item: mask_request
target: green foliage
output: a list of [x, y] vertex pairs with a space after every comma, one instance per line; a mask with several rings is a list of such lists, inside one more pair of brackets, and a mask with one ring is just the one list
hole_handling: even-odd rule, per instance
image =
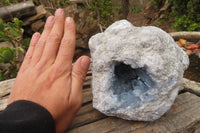
[[153, 3], [154, 8], [159, 8], [162, 4], [162, 0], [151, 0]]
[[181, 15], [180, 17], [174, 17], [173, 25], [175, 29], [179, 31], [183, 30], [190, 31], [196, 31], [194, 30], [200, 31], [200, 22], [196, 22], [195, 20], [190, 17], [185, 15]]
[[22, 23], [23, 23], [22, 21], [16, 18], [14, 18], [13, 23], [11, 22], [9, 22], [6, 24], [5, 25], [2, 19], [0, 19], [0, 40], [3, 41], [9, 41], [14, 45], [16, 44], [14, 43], [20, 41], [24, 31], [22, 27]]
[[30, 42], [30, 38], [27, 38], [23, 40], [23, 45], [25, 50], [29, 50], [28, 49]]
[[200, 31], [200, 11], [199, 13], [200, 5], [200, 1], [198, 0], [153, 0], [156, 5], [159, 5], [159, 2], [162, 1], [167, 1], [170, 5], [172, 7], [171, 10], [172, 10], [168, 15], [173, 18], [172, 21], [172, 26], [178, 31], [184, 30], [187, 31]]
[[113, 11], [112, 2], [111, 0], [103, 0], [95, 1], [97, 0], [92, 0], [91, 3], [91, 5], [87, 8], [92, 12], [94, 12], [94, 18], [97, 19], [98, 19], [98, 21], [103, 25], [104, 23], [106, 27], [111, 23], [112, 23], [114, 15]]
[[30, 39], [28, 38], [23, 40], [23, 33], [24, 31], [22, 27], [23, 22], [20, 20], [14, 17], [13, 22], [4, 23], [2, 19], [0, 19], [0, 41], [10, 42], [12, 45], [12, 47], [1, 47], [0, 50], [0, 63], [3, 64], [4, 64], [2, 68], [2, 64], [0, 67], [0, 81], [3, 80], [16, 77], [18, 71], [22, 61], [22, 57], [24, 56], [25, 52], [28, 48], [29, 47]]
[[0, 69], [0, 81], [3, 81], [4, 79], [3, 73]]
[[23, 1], [25, 0], [0, 0], [0, 6], [5, 6], [15, 4]]
[[93, 14], [93, 18], [97, 20], [101, 30], [102, 31], [108, 27], [108, 26], [114, 22], [114, 19], [115, 15], [114, 10], [118, 10], [118, 13], [122, 13], [122, 11], [121, 7], [117, 5], [113, 5], [112, 0], [92, 0], [88, 2], [86, 2], [86, 5], [88, 8]]
[[200, 5], [200, 1], [198, 0], [183, 0], [185, 1], [179, 0], [168, 0], [168, 2], [172, 5], [174, 9], [172, 13], [171, 14], [174, 18], [173, 25], [176, 29], [180, 31], [180, 30], [193, 31], [200, 31], [200, 11], [199, 13]]
[[121, 4], [118, 4], [112, 3], [113, 11], [117, 11], [117, 12], [120, 16], [123, 12], [123, 10]]
[[8, 63], [12, 61], [14, 59], [15, 53], [14, 49], [9, 47], [1, 47], [0, 50], [0, 63]]
[[133, 5], [129, 7], [130, 11], [133, 13], [137, 13], [142, 11], [142, 9], [134, 5]]

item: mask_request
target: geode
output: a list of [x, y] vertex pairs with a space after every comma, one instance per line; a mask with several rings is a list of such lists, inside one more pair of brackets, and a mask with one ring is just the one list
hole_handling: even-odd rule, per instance
[[137, 27], [134, 26], [129, 22], [125, 20], [121, 20], [116, 22], [107, 28], [103, 33], [99, 33], [91, 37], [89, 41], [89, 47], [91, 52], [92, 62], [92, 81], [93, 103], [93, 107], [106, 115], [119, 117], [124, 119], [133, 120], [152, 121], [157, 119], [162, 116], [165, 112], [169, 110], [175, 99], [182, 84], [184, 70], [188, 67], [189, 63], [188, 57], [182, 49], [178, 47], [171, 36], [164, 31], [156, 27], [151, 26]]

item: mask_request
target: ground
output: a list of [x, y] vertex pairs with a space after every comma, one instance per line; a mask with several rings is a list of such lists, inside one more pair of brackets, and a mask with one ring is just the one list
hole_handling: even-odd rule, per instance
[[193, 55], [192, 55], [188, 58], [190, 58], [190, 64], [189, 68], [185, 71], [184, 76], [185, 78], [199, 82], [200, 82], [200, 58], [197, 57], [199, 56]]

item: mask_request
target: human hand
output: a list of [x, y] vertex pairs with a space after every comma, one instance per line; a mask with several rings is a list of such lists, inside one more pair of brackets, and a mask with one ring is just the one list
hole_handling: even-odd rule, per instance
[[33, 36], [30, 45], [19, 72], [16, 79], [15, 83], [8, 102], [9, 104], [15, 101], [20, 100], [26, 100], [34, 102], [41, 105], [49, 111], [55, 120], [56, 130], [57, 133], [64, 132], [70, 123], [81, 106], [82, 102], [82, 88], [83, 82], [89, 66], [89, 57], [83, 56], [78, 59], [72, 67], [72, 62], [74, 53], [75, 45], [75, 25], [73, 19], [68, 17], [65, 20], [65, 14], [62, 9], [58, 9], [55, 14], [55, 16], [50, 16], [47, 20], [44, 30], [42, 34], [36, 33]]

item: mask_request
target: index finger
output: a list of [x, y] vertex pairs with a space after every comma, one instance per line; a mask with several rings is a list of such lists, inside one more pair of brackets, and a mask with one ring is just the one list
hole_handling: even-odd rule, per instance
[[67, 17], [65, 23], [64, 35], [61, 42], [57, 56], [55, 63], [56, 65], [63, 66], [63, 64], [66, 69], [66, 67], [71, 69], [73, 57], [74, 56], [75, 44], [75, 38], [76, 40], [75, 35], [76, 33], [75, 28], [75, 24], [73, 19], [69, 17]]

